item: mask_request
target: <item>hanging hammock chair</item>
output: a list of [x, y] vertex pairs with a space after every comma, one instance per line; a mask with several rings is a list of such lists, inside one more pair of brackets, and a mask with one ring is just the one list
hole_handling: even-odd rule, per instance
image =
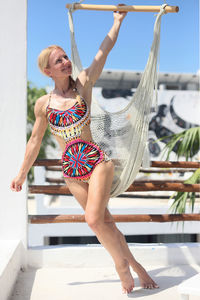
[[[91, 110], [91, 130], [93, 139], [113, 160], [115, 167], [114, 177], [111, 189], [110, 197], [115, 197], [127, 190], [134, 180], [141, 166], [146, 167], [150, 166], [148, 154], [148, 146], [147, 141], [148, 137], [149, 117], [153, 107], [155, 110], [157, 106], [157, 73], [158, 65], [157, 60], [159, 53], [161, 18], [165, 11], [166, 3], [160, 7], [160, 11], [157, 15], [154, 26], [154, 36], [150, 52], [147, 63], [139, 84], [132, 98], [132, 99], [126, 107], [120, 111], [112, 113], [107, 111], [101, 107], [97, 100], [93, 96]], [[75, 40], [72, 14], [74, 10], [73, 7], [68, 10], [69, 23], [71, 38], [71, 58], [73, 66], [73, 78], [75, 79], [82, 70], [82, 66]]]

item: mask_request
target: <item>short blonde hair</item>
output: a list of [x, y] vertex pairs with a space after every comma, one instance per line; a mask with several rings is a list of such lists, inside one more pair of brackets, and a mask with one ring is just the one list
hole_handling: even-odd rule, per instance
[[52, 45], [46, 48], [41, 51], [38, 57], [38, 66], [40, 70], [44, 75], [48, 76], [44, 71], [45, 69], [49, 67], [49, 57], [53, 50], [58, 49], [59, 49], [65, 52], [60, 46], [54, 45]]

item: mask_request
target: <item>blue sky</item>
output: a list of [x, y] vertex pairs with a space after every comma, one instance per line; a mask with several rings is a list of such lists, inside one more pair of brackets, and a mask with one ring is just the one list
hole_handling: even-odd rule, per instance
[[[199, 68], [199, 42], [198, 38], [199, 34], [198, 30], [199, 26], [199, 0], [170, 0], [169, 5], [178, 5], [180, 9], [179, 13], [172, 13], [164, 15], [162, 19], [161, 34], [160, 59], [160, 66], [159, 70], [162, 72], [196, 73]], [[36, 87], [44, 87], [48, 85], [52, 85], [51, 79], [41, 74], [37, 66], [37, 57], [41, 50], [46, 47], [53, 44], [57, 44], [64, 48], [70, 57], [70, 37], [68, 23], [67, 10], [65, 7], [66, 3], [72, 3], [72, 1], [64, 0], [28, 0], [28, 78]], [[155, 19], [154, 13], [141, 13], [129, 12], [121, 27], [117, 43], [109, 55], [104, 69], [141, 71], [144, 69], [150, 49], [153, 36], [153, 27]], [[113, 23], [113, 19], [112, 12], [103, 12], [80, 10], [74, 13], [74, 19], [76, 39], [83, 66], [86, 67], [90, 65], [100, 45]], [[124, 3], [128, 5], [161, 5], [164, 1], [152, 0], [126, 0]], [[121, 2], [114, 0], [106, 1], [86, 0], [82, 3], [93, 4], [117, 4]]]

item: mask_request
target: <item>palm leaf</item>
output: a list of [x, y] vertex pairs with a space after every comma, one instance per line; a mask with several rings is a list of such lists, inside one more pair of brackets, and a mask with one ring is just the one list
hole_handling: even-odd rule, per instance
[[[192, 158], [195, 154], [197, 154], [200, 148], [200, 127], [195, 127], [183, 131], [183, 132], [169, 136], [166, 136], [159, 139], [161, 141], [167, 138], [170, 138], [170, 140], [165, 146], [163, 150], [163, 155], [167, 154], [166, 155], [166, 160], [170, 160], [169, 159], [170, 154], [177, 145], [177, 159], [183, 155], [187, 161]], [[172, 204], [169, 209], [173, 213], [185, 213], [186, 209], [187, 201], [188, 201], [191, 212], [195, 211], [194, 210], [195, 200], [195, 192], [176, 192], [169, 198], [174, 199]], [[187, 179], [183, 183], [190, 184], [200, 183], [200, 169], [198, 169]], [[182, 222], [182, 223], [184, 227], [184, 222]], [[176, 225], [178, 226], [179, 221]]]
[[[189, 207], [191, 208], [191, 212], [195, 211], [194, 210], [195, 198], [195, 192], [177, 192], [179, 193], [174, 193], [170, 198], [170, 199], [174, 198], [174, 200], [170, 208], [170, 211], [174, 213], [185, 213], [186, 211], [186, 204], [188, 199], [189, 201]], [[186, 184], [193, 184], [200, 183], [200, 168], [196, 170], [188, 179], [183, 182]]]
[[169, 160], [170, 153], [172, 152], [176, 145], [177, 147], [178, 145], [176, 154], [178, 160], [180, 156], [185, 156], [186, 160], [193, 157], [199, 151], [200, 147], [200, 127], [195, 127], [188, 129], [183, 131], [183, 132], [169, 136], [165, 136], [157, 140], [157, 141], [161, 141], [167, 138], [170, 138], [170, 140], [165, 146], [163, 149], [163, 152], [164, 156], [167, 152], [166, 160]]
[[192, 213], [194, 211], [195, 197], [195, 192], [192, 192], [190, 196], [190, 202], [189, 204], [191, 208]]

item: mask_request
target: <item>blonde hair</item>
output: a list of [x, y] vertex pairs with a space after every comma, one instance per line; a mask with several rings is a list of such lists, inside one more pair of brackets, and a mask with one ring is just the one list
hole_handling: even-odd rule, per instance
[[58, 49], [59, 49], [65, 52], [60, 46], [54, 45], [52, 45], [46, 48], [41, 51], [38, 57], [38, 66], [40, 70], [44, 75], [49, 76], [44, 72], [45, 68], [48, 68], [49, 66], [49, 57], [53, 50]]

